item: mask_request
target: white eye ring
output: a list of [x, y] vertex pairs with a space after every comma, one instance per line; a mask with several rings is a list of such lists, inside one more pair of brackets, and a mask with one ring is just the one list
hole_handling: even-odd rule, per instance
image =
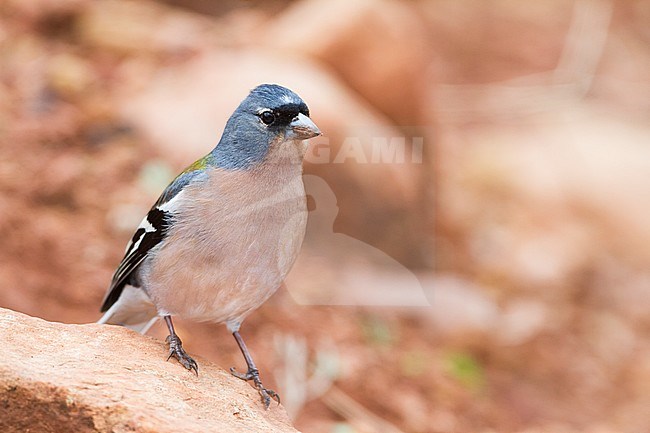
[[266, 125], [269, 125], [273, 123], [276, 119], [276, 117], [274, 113], [270, 110], [265, 110], [261, 112], [260, 111], [259, 116], [260, 120]]

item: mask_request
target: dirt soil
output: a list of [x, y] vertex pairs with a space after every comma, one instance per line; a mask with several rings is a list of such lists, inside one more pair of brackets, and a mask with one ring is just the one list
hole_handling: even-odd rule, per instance
[[[316, 384], [302, 397], [289, 397], [296, 404], [295, 427], [306, 432], [356, 432], [393, 431], [416, 432], [649, 432], [650, 376], [647, 312], [636, 316], [589, 289], [599, 274], [589, 266], [557, 285], [558, 290], [539, 295], [532, 309], [515, 310], [527, 318], [544, 311], [542, 323], [532, 337], [503, 342], [504, 321], [487, 330], [448, 335], [432, 324], [429, 309], [298, 305], [283, 288], [247, 320], [241, 331], [254, 355], [267, 385], [282, 393], [300, 394], [300, 387], [293, 389], [278, 373], [291, 363], [281, 345], [289, 341], [305, 342], [308, 359], [307, 376], [333, 380], [320, 393]], [[92, 31], [84, 28], [87, 2], [74, 0], [57, 3], [8, 1], [0, 7], [0, 155], [0, 306], [52, 321], [86, 323], [98, 320], [100, 302], [132, 232], [171, 174], [181, 169], [184, 163], [166, 160], [165, 153], [121, 114], [116, 97], [135, 82], [146, 81], [156, 67], [182, 62], [193, 55], [191, 50], [156, 51], [117, 43], [113, 47], [99, 46]], [[442, 249], [440, 268], [483, 286], [499, 311], [532, 291], [520, 289], [503, 274], [473, 267], [462, 227], [443, 224], [436, 235]], [[226, 368], [244, 363], [232, 338], [222, 326], [178, 321], [177, 327], [187, 349]], [[315, 372], [309, 366], [317, 361], [329, 373]], [[166, 334], [160, 325], [151, 334], [162, 339]], [[417, 270], [428, 275], [433, 269], [422, 266]], [[337, 230], [354, 232], [341, 223]], [[513, 209], [505, 203], [502, 216]], [[187, 14], [174, 8], [167, 14]], [[394, 255], [408, 248], [400, 244]], [[634, 305], [634, 298], [625, 300], [626, 305]]]

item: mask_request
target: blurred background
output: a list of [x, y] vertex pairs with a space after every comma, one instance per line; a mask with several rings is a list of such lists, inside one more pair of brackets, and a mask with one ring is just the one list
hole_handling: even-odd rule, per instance
[[[3, 0], [0, 4], [0, 306], [55, 321], [82, 323], [99, 319], [98, 307], [126, 244], [144, 214], [174, 174], [215, 146], [227, 117], [253, 86], [267, 81], [289, 86], [305, 99], [325, 136], [316, 140], [305, 166], [313, 213], [304, 250], [285, 287], [245, 322], [242, 331], [269, 387], [278, 390], [298, 429], [308, 432], [650, 432], [650, 104], [650, 2], [643, 0], [549, 0], [541, 2], [425, 0], [177, 1]], [[217, 362], [224, 368], [244, 365], [233, 339], [223, 326], [179, 322], [177, 328], [189, 352]], [[157, 326], [151, 333], [163, 339], [166, 331]]]

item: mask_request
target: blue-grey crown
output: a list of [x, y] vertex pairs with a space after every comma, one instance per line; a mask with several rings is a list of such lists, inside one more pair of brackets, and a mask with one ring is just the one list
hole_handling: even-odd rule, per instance
[[226, 124], [223, 134], [219, 143], [212, 152], [211, 162], [218, 167], [233, 169], [245, 169], [259, 163], [265, 158], [271, 143], [275, 139], [278, 129], [263, 127], [258, 116], [262, 110], [274, 110], [289, 106], [294, 107], [297, 112], [309, 113], [307, 106], [303, 100], [294, 92], [284, 87], [274, 84], [262, 84], [253, 89], [237, 108]]
[[295, 93], [289, 89], [275, 84], [262, 84], [253, 89], [248, 96], [240, 105], [237, 110], [250, 110], [248, 109], [258, 110], [264, 108], [274, 109], [287, 104], [306, 105], [302, 99]]

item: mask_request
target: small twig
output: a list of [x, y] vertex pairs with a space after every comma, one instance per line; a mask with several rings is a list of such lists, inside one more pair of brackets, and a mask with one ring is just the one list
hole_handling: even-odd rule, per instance
[[326, 394], [322, 396], [321, 400], [332, 410], [344, 418], [358, 430], [365, 433], [403, 433], [403, 431], [391, 423], [381, 418], [370, 411], [339, 389], [332, 386]]
[[310, 367], [307, 344], [304, 338], [299, 338], [293, 335], [281, 334], [274, 337], [275, 350], [282, 363], [282, 368], [275, 373], [276, 380], [282, 390], [282, 398], [283, 404], [290, 416], [295, 417], [307, 402], [319, 397], [329, 389], [338, 375], [338, 355], [330, 349], [326, 349], [327, 345], [323, 345], [317, 350], [312, 370]]
[[606, 44], [613, 10], [613, 2], [604, 0], [578, 0], [575, 4], [571, 22], [557, 65], [552, 70], [485, 85], [453, 85], [441, 84], [436, 89], [437, 111], [443, 121], [451, 122], [479, 116], [490, 118], [508, 118], [556, 109], [560, 105], [584, 97], [590, 89]]

